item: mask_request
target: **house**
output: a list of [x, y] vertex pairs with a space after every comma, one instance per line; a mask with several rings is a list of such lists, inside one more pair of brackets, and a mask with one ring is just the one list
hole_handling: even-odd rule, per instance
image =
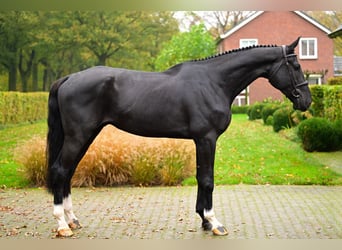
[[[342, 56], [334, 56], [334, 75], [337, 76], [342, 76]], [[338, 28], [329, 34], [327, 35], [331, 38], [333, 38], [342, 37], [342, 23]]]
[[[295, 51], [297, 55], [303, 71], [308, 79], [310, 84], [321, 84], [334, 75], [333, 56], [333, 41], [329, 38], [330, 30], [312, 18], [300, 11], [257, 11], [237, 25], [221, 36], [219, 44], [220, 52], [246, 46], [268, 44], [286, 45], [291, 43], [300, 36], [301, 39]], [[282, 93], [270, 85], [267, 79], [260, 78], [256, 80], [244, 91], [236, 98], [235, 104], [240, 105], [249, 104], [269, 98], [281, 100], [284, 98]]]
[[342, 35], [342, 23], [337, 29], [329, 34], [327, 35], [331, 38], [341, 37]]

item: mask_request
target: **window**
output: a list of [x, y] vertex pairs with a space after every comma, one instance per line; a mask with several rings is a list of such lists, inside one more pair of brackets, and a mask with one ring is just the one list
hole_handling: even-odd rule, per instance
[[247, 47], [255, 45], [258, 45], [258, 39], [240, 39], [240, 48]]
[[317, 38], [301, 38], [300, 43], [299, 49], [300, 59], [316, 59], [318, 58], [317, 49]]

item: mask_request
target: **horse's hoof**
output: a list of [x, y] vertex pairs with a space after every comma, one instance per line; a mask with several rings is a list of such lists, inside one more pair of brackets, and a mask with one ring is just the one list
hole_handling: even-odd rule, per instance
[[212, 229], [213, 234], [217, 236], [223, 236], [228, 235], [228, 230], [223, 226], [222, 226]]
[[74, 229], [78, 229], [82, 228], [82, 226], [79, 222], [78, 220], [74, 219], [73, 221], [68, 224], [70, 228], [74, 230]]
[[58, 230], [58, 232], [57, 236], [60, 237], [71, 237], [73, 234], [72, 230], [69, 228], [66, 228]]

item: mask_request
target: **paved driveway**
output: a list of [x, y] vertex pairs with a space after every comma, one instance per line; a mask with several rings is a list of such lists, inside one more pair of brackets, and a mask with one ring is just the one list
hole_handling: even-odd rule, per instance
[[[216, 216], [229, 230], [229, 235], [220, 239], [316, 239], [327, 238], [342, 239], [342, 186], [327, 187], [323, 186], [259, 186], [237, 185], [235, 186], [216, 186], [214, 194], [214, 200]], [[73, 238], [118, 239], [209, 239], [214, 237], [211, 233], [202, 231], [200, 217], [195, 213], [196, 187], [162, 187], [142, 188], [121, 187], [117, 188], [73, 188], [74, 210], [84, 227], [76, 232]], [[55, 238], [57, 224], [52, 215], [52, 197], [42, 189], [24, 189], [18, 190], [6, 189], [0, 191], [0, 239], [28, 239], [35, 238], [48, 239]]]

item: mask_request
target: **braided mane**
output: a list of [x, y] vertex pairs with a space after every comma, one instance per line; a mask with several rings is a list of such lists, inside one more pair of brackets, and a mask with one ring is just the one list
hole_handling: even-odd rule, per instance
[[277, 45], [254, 45], [252, 46], [244, 47], [242, 48], [234, 49], [227, 51], [222, 52], [214, 55], [203, 58], [191, 60], [191, 62], [203, 61], [219, 57], [223, 55], [230, 54], [242, 51], [249, 50], [255, 48], [262, 48], [273, 47], [277, 47]]

